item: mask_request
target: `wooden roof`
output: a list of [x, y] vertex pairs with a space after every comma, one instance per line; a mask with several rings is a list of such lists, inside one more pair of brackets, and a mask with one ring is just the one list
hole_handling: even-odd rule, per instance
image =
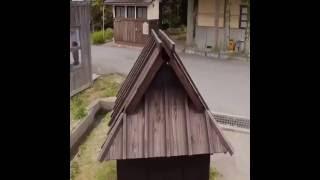
[[148, 5], [154, 0], [105, 0], [105, 4], [114, 5]]
[[102, 148], [99, 158], [99, 161], [115, 159], [117, 160], [124, 159], [149, 158], [220, 153], [228, 153], [233, 154], [233, 150], [215, 121], [212, 114], [185, 68], [175, 50], [175, 43], [161, 30], [157, 33], [152, 29], [152, 34], [120, 89], [118, 93], [114, 108], [109, 125], [110, 127], [107, 138]]

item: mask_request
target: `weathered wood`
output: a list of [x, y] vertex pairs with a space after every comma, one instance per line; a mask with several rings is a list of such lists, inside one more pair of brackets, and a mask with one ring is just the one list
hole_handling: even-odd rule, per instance
[[202, 104], [205, 108], [205, 109], [209, 109], [208, 105], [206, 103], [202, 97], [199, 91], [195, 85], [195, 84], [189, 74], [182, 62], [180, 58], [174, 50], [173, 55], [173, 56], [179, 67], [182, 71], [186, 77], [188, 81], [190, 84], [190, 85], [197, 95]]
[[[145, 45], [149, 36], [150, 32], [151, 34], [151, 29], [158, 29], [158, 20], [148, 20], [124, 18], [118, 18], [118, 17], [114, 19], [114, 37], [115, 41], [122, 44], [126, 44], [128, 43], [132, 45]], [[149, 25], [149, 33], [147, 34], [143, 34], [143, 23], [148, 23]]]
[[166, 34], [160, 29], [159, 30], [159, 35], [164, 42], [168, 46], [171, 51], [174, 51], [175, 49], [175, 42]]
[[149, 126], [148, 124], [149, 120], [148, 111], [149, 113], [148, 106], [148, 102], [146, 96], [144, 99], [144, 123], [145, 121], [144, 128], [144, 157], [147, 158], [148, 158], [149, 152], [148, 144], [149, 146], [148, 140], [149, 138], [148, 137], [149, 131], [148, 133]]
[[190, 98], [194, 104], [197, 110], [199, 111], [203, 110], [203, 105], [199, 99], [199, 97], [197, 93], [193, 90], [191, 85], [190, 85], [188, 80], [187, 79], [187, 78], [179, 67], [176, 61], [170, 61], [169, 63], [174, 70], [174, 71], [182, 84], [184, 87]]
[[103, 161], [105, 157], [105, 156], [109, 150], [109, 148], [112, 144], [113, 143], [109, 143], [113, 140], [116, 133], [116, 132], [119, 128], [122, 123], [122, 121], [123, 113], [122, 113], [119, 118], [119, 119], [116, 123], [114, 128], [112, 128], [106, 140], [102, 146], [102, 150], [100, 155], [98, 159], [101, 161]]
[[145, 91], [148, 87], [151, 82], [159, 69], [164, 62], [163, 61], [159, 56], [160, 50], [158, 47], [153, 53], [151, 56], [149, 60], [150, 60], [148, 64], [146, 64], [146, 70], [142, 72], [140, 76], [137, 81], [137, 85], [133, 88], [133, 92], [130, 97], [129, 95], [128, 102], [127, 110], [128, 112], [132, 112], [132, 111], [140, 101]]
[[186, 118], [185, 116], [186, 124], [187, 139], [188, 149], [188, 155], [192, 155], [192, 146], [191, 135], [190, 124], [189, 109], [188, 98], [189, 97], [185, 96], [185, 114]]
[[164, 96], [165, 100], [164, 104], [165, 110], [165, 122], [166, 130], [165, 128], [166, 134], [165, 136], [166, 140], [166, 156], [169, 157], [171, 156], [171, 142], [172, 144], [170, 136], [171, 128], [170, 129], [171, 125], [170, 125], [171, 123], [169, 113], [170, 109], [169, 108], [169, 102], [167, 101], [169, 101], [168, 97], [169, 99], [167, 84], [165, 81], [164, 88]]
[[123, 138], [122, 142], [123, 140], [123, 145], [122, 150], [123, 148], [123, 154], [122, 152], [123, 156], [122, 156], [124, 160], [125, 158], [126, 160], [127, 152], [127, 118], [125, 113], [123, 116]]
[[150, 55], [153, 49], [154, 47], [155, 49], [155, 43], [150, 37], [150, 40], [146, 47], [144, 48], [143, 49], [137, 61], [134, 65], [132, 69], [129, 73], [125, 81], [121, 87], [117, 96], [116, 104], [113, 112], [111, 116], [111, 121], [110, 119], [109, 125], [110, 125], [114, 122], [115, 116], [116, 118], [119, 114], [121, 106], [125, 99], [125, 98], [132, 88], [132, 87], [134, 83], [137, 79], [142, 70], [141, 70], [144, 66], [146, 64], [145, 61]]
[[[119, 117], [126, 112], [126, 125], [118, 129], [123, 133], [112, 140], [108, 140], [108, 143], [112, 145], [109, 150], [105, 148], [103, 151], [111, 151], [104, 158], [105, 160], [118, 158], [119, 154], [116, 153], [127, 151], [126, 155], [122, 154], [121, 159], [153, 158], [158, 157], [165, 157], [220, 153], [227, 151], [233, 153], [232, 149], [226, 141], [216, 123], [206, 111], [209, 111], [199, 92], [192, 81], [180, 60], [174, 51], [170, 58], [168, 52], [159, 46], [152, 46], [154, 47], [150, 52], [150, 56], [145, 55], [140, 62], [135, 63], [134, 68], [131, 73], [135, 77], [128, 77], [118, 98], [116, 112], [113, 118], [115, 122], [112, 122], [109, 136], [111, 136], [120, 120]], [[152, 36], [155, 45], [155, 37]], [[144, 53], [148, 53], [146, 49]], [[166, 49], [171, 49], [167, 46]]]
[[90, 41], [90, 27], [89, 23], [90, 19], [90, 4], [86, 2], [71, 2], [70, 11], [70, 28], [75, 28], [79, 29], [80, 47], [80, 64], [75, 67], [71, 65], [70, 70], [70, 97], [90, 86], [92, 82], [91, 60]]
[[233, 152], [233, 147], [231, 145], [227, 140], [222, 132], [219, 128], [216, 121], [215, 120], [213, 116], [209, 110], [206, 110], [206, 112], [209, 116], [211, 121], [210, 121], [213, 126], [211, 126], [215, 129], [214, 130], [217, 134], [217, 135], [222, 142], [224, 146], [228, 151], [231, 155], [232, 155], [234, 151]]
[[162, 43], [161, 39], [160, 39], [154, 30], [152, 28], [151, 32], [152, 30], [152, 35], [155, 40], [159, 46], [160, 45], [162, 44]]
[[211, 126], [208, 114], [206, 113], [205, 112], [205, 116], [206, 126], [208, 139], [209, 151], [211, 153], [213, 153], [213, 143], [214, 143], [212, 139], [212, 135]]

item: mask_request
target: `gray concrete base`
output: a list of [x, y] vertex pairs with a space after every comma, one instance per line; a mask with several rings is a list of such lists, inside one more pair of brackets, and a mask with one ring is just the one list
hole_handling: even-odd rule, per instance
[[88, 115], [83, 119], [80, 122], [72, 131], [71, 129], [70, 140], [70, 156], [72, 160], [74, 156], [77, 153], [78, 149], [86, 135], [89, 134], [92, 129], [93, 125], [95, 121], [95, 115], [101, 110], [107, 111], [107, 112], [112, 110], [114, 105], [115, 99], [117, 98], [113, 97], [108, 97], [110, 98], [104, 98], [96, 100], [90, 104], [87, 108], [88, 111]]

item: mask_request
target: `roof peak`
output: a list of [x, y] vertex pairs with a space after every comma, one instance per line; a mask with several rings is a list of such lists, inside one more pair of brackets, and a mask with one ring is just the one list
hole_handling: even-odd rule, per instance
[[[151, 34], [146, 44], [122, 85], [118, 93], [110, 122], [110, 129], [105, 143], [99, 158], [99, 160], [163, 157], [187, 155], [208, 154], [223, 152], [233, 154], [232, 146], [227, 141], [198, 90], [192, 80], [178, 55], [175, 51], [175, 43], [166, 33], [161, 30], [157, 30], [151, 29]], [[164, 64], [173, 70], [171, 74], [178, 78], [174, 81], [167, 72], [163, 72], [161, 76], [157, 76]], [[160, 83], [165, 81], [173, 83], [180, 82], [182, 88], [170, 85], [170, 83]], [[148, 149], [149, 145], [151, 147], [156, 146], [162, 150], [156, 149]], [[173, 134], [178, 134], [182, 139], [178, 140]], [[158, 129], [161, 125], [166, 131]], [[171, 149], [165, 144], [170, 143]], [[140, 147], [137, 149], [129, 149], [133, 147]], [[168, 116], [169, 111], [174, 114]], [[156, 136], [153, 131], [157, 131]], [[164, 79], [160, 81], [159, 77]], [[150, 131], [150, 133], [141, 133]], [[141, 150], [142, 147], [147, 149]], [[172, 132], [178, 130], [180, 132]], [[193, 140], [196, 137], [197, 141]], [[167, 126], [171, 124], [176, 125]]]

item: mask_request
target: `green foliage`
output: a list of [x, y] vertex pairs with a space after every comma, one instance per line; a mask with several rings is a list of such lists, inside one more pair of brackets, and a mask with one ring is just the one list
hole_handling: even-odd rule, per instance
[[111, 76], [111, 78], [100, 78], [97, 80], [96, 81], [93, 86], [94, 91], [99, 92], [101, 97], [109, 97], [116, 96], [118, 91], [120, 87], [120, 83], [118, 82]]
[[113, 29], [111, 28], [107, 28], [105, 31], [105, 36], [106, 40], [111, 40], [113, 37]]
[[87, 114], [87, 110], [86, 108], [90, 103], [99, 98], [116, 96], [117, 93], [124, 78], [122, 75], [116, 74], [111, 74], [103, 76], [102, 76], [95, 80], [92, 86], [89, 88], [77, 94], [72, 97], [70, 103], [71, 119], [74, 120], [78, 120], [84, 118]]
[[186, 34], [187, 29], [185, 25], [180, 25], [180, 26], [175, 28], [171, 27], [170, 27], [165, 31], [170, 35], [177, 35]]
[[77, 120], [82, 118], [86, 116], [87, 114], [86, 106], [85, 105], [83, 101], [80, 97], [76, 95], [77, 96], [72, 97], [71, 100], [70, 106], [71, 114], [74, 120]]
[[222, 175], [218, 172], [216, 168], [210, 167], [209, 178], [209, 180], [217, 180], [219, 176], [220, 178]]
[[103, 31], [101, 31], [93, 32], [91, 36], [92, 40], [92, 43], [95, 44], [102, 44], [106, 42], [107, 40], [111, 40], [113, 36], [113, 30], [111, 28], [107, 28], [104, 33], [103, 35]]
[[169, 0], [167, 1], [163, 1], [162, 6], [162, 7], [160, 10], [162, 14], [161, 15], [161, 28], [166, 29], [169, 27], [172, 28], [176, 28], [183, 24], [186, 24], [187, 22], [187, 1], [183, 0]]
[[70, 171], [71, 180], [117, 180], [116, 165], [116, 161], [109, 161], [99, 162], [98, 157], [100, 150], [107, 136], [108, 127], [108, 123], [110, 119], [111, 112], [106, 114], [104, 119], [98, 124], [94, 128], [86, 138], [82, 145], [81, 145], [78, 153], [71, 162], [71, 166]]
[[101, 44], [105, 43], [106, 40], [103, 36], [103, 32], [101, 31], [97, 31], [99, 32], [93, 32], [91, 36], [92, 39], [92, 43], [95, 44]]
[[[105, 0], [92, 0], [91, 3], [91, 26], [94, 26], [93, 30], [100, 30], [102, 29], [102, 25], [103, 7], [103, 1]], [[103, 28], [109, 27], [113, 27], [112, 8], [112, 6], [105, 6], [104, 18], [105, 20], [105, 27]]]
[[79, 167], [79, 165], [77, 161], [73, 161], [72, 160], [70, 173], [71, 179], [74, 179], [79, 172], [80, 172]]

